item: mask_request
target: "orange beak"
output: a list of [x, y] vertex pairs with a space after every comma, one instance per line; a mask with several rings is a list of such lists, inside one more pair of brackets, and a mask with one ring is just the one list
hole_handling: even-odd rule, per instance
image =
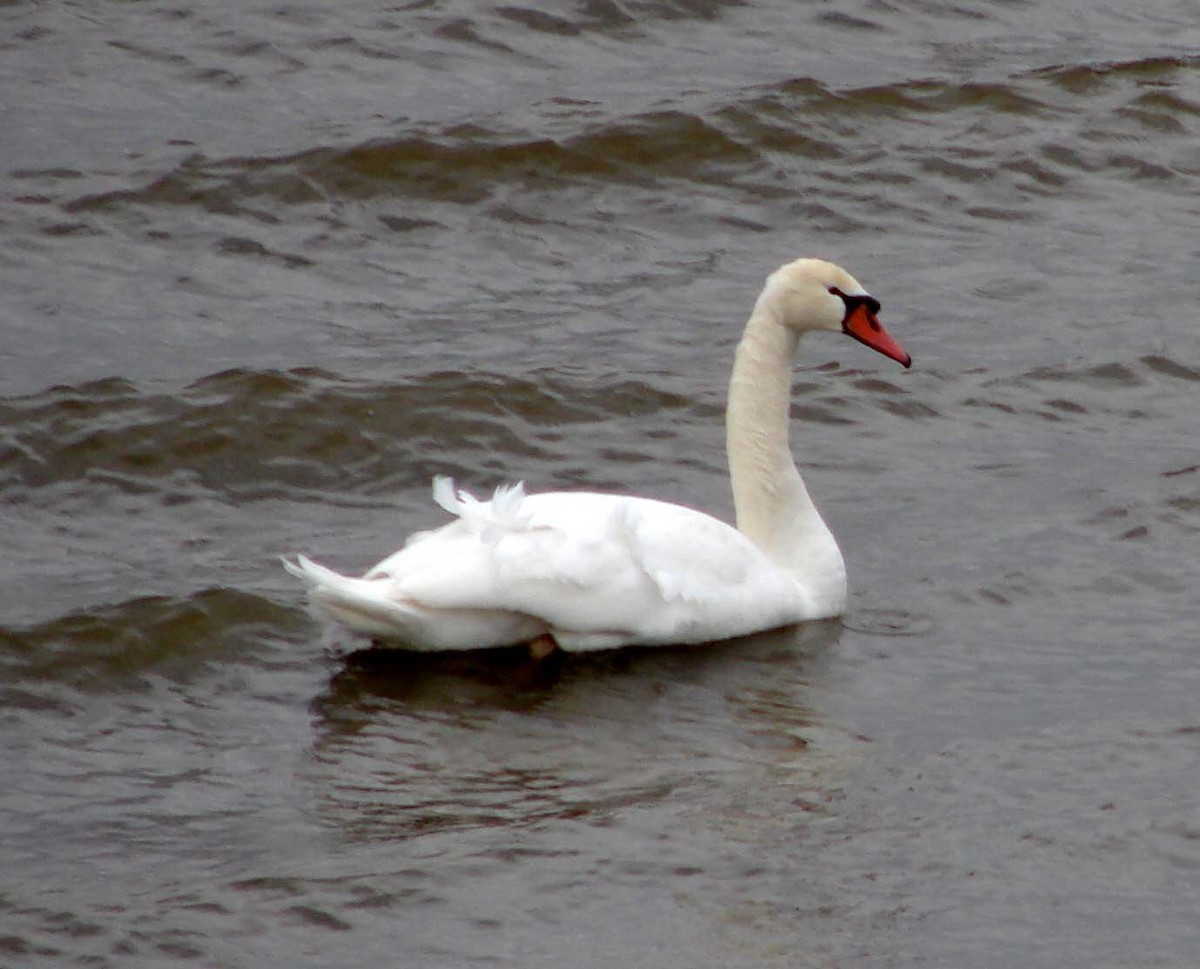
[[900, 363], [906, 368], [911, 366], [911, 357], [887, 331], [879, 321], [870, 304], [865, 300], [848, 301], [847, 311], [843, 324], [843, 332], [869, 347]]

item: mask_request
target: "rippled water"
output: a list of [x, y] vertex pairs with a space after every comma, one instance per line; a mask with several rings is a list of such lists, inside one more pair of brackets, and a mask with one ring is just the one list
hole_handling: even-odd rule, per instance
[[[296, 966], [1194, 966], [1200, 881], [1197, 535], [1200, 530], [1200, 342], [1194, 322], [1200, 180], [1200, 52], [1196, 3], [738, 3], [662, 0], [487, 7], [450, 1], [380, 6], [148, 3], [0, 6], [0, 494], [5, 522], [0, 588], [0, 964]], [[656, 495], [729, 514], [721, 422], [730, 351], [765, 273], [801, 253], [842, 261], [882, 299], [885, 322], [916, 358], [908, 373], [847, 340], [813, 338], [795, 378], [795, 450], [847, 557], [853, 593], [846, 620], [700, 649], [613, 652], [534, 669], [517, 652], [424, 659], [371, 652], [313, 622], [276, 556], [300, 550], [361, 570], [439, 515], [427, 496], [430, 476], [447, 471], [475, 489], [520, 477], [532, 488], [588, 486]]]

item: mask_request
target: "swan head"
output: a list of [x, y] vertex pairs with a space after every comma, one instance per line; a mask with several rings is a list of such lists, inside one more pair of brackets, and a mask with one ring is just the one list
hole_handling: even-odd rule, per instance
[[813, 330], [826, 330], [844, 333], [907, 367], [911, 366], [911, 357], [877, 320], [880, 304], [853, 276], [836, 264], [819, 259], [802, 258], [782, 266], [770, 276], [759, 298], [759, 304], [785, 326], [798, 334]]

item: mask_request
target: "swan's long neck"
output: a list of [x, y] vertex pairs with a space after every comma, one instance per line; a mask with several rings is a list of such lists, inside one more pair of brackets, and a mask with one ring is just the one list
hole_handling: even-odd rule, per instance
[[774, 562], [794, 576], [799, 584], [832, 616], [840, 612], [845, 600], [845, 568], [837, 543], [818, 512], [796, 468], [788, 443], [791, 378], [798, 341], [796, 332], [780, 322], [767, 300], [759, 299], [736, 352], [726, 415], [727, 448], [738, 529], [760, 547]]

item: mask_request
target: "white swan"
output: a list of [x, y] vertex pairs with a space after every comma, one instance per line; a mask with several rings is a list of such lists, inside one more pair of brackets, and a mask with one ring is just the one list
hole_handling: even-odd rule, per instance
[[302, 556], [284, 566], [307, 583], [312, 600], [325, 613], [353, 631], [405, 648], [427, 651], [493, 647], [530, 641], [536, 655], [558, 646], [569, 651], [711, 641], [843, 613], [846, 596], [845, 565], [835, 539], [817, 511], [794, 464], [787, 442], [791, 372], [799, 337], [808, 330], [841, 331], [908, 367], [912, 359], [877, 321], [878, 302], [846, 271], [826, 261], [802, 258], [773, 272], [758, 298], [735, 355], [726, 415], [727, 449], [736, 511], [737, 529], [697, 510], [648, 498], [569, 492], [525, 495], [522, 485], [497, 489], [490, 501], [478, 501], [442, 477], [434, 480], [434, 501], [457, 518], [441, 528], [412, 535], [403, 547], [357, 579], [338, 574]]

